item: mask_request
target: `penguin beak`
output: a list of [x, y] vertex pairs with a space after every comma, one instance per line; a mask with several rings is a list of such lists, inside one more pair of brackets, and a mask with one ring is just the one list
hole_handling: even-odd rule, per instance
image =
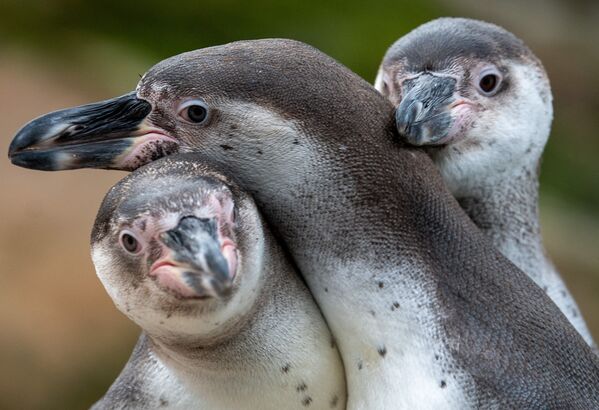
[[148, 124], [146, 118], [152, 110], [151, 103], [138, 98], [134, 92], [116, 98], [58, 111], [47, 114], [31, 121], [18, 131], [9, 148], [9, 157], [12, 163], [22, 167], [39, 170], [61, 170], [81, 168], [95, 168], [132, 170], [157, 157], [178, 151], [178, 142], [163, 131]]
[[208, 219], [191, 216], [183, 217], [176, 227], [162, 234], [159, 238], [170, 251], [172, 261], [177, 272], [174, 277], [171, 269], [170, 274], [171, 278], [170, 283], [175, 283], [175, 290], [183, 296], [199, 298], [214, 297], [223, 297], [230, 293], [236, 272], [231, 271], [229, 262], [221, 250], [221, 246], [218, 236], [218, 224], [215, 218]]
[[436, 145], [446, 143], [452, 135], [452, 125], [453, 121], [451, 112], [452, 104], [457, 100], [454, 96], [457, 81], [453, 77], [435, 75], [430, 73], [423, 73], [418, 76], [404, 81], [402, 85], [402, 99], [395, 112], [396, 125], [399, 132], [406, 138], [407, 142], [413, 145]]

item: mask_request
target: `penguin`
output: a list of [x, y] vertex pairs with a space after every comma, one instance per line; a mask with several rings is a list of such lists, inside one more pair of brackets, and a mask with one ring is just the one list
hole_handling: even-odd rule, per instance
[[300, 271], [336, 339], [346, 373], [349, 409], [506, 407], [527, 408], [591, 408], [599, 406], [599, 359], [542, 290], [492, 246], [451, 195], [432, 160], [421, 150], [399, 142], [392, 104], [367, 82], [325, 54], [299, 41], [276, 39], [237, 42], [184, 53], [159, 62], [142, 77], [135, 92], [116, 99], [48, 114], [24, 126], [8, 148], [15, 165], [50, 170], [90, 167], [129, 170], [174, 151], [197, 152], [197, 159], [232, 177], [253, 197], [263, 216]]
[[202, 165], [191, 156], [182, 155], [161, 159], [131, 173], [110, 190], [101, 205], [91, 235], [92, 257], [98, 276], [118, 309], [144, 330], [129, 362], [102, 400], [94, 406], [98, 409], [110, 408], [251, 409], [344, 409], [346, 400], [345, 377], [340, 356], [328, 327], [309, 292], [283, 251], [270, 234], [251, 198], [226, 177]]
[[551, 89], [547, 74], [540, 61], [519, 38], [499, 26], [481, 21], [462, 18], [441, 18], [422, 25], [398, 40], [389, 48], [380, 67], [375, 86], [397, 107], [396, 122], [399, 131], [410, 144], [427, 147], [444, 180], [465, 211], [498, 249], [549, 295], [590, 346], [597, 347], [574, 299], [544, 249], [540, 230], [538, 201], [540, 160], [549, 136], [553, 114]]

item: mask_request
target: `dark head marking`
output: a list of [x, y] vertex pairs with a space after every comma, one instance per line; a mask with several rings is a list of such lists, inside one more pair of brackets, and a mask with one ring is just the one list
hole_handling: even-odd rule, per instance
[[483, 59], [487, 60], [500, 56], [507, 59], [518, 59], [532, 54], [523, 42], [513, 34], [502, 28], [493, 24], [471, 19], [459, 18], [441, 18], [427, 23], [420, 26], [404, 36], [390, 47], [382, 64], [389, 65], [399, 61], [407, 64], [406, 69], [410, 71], [438, 71], [448, 67], [455, 62], [456, 57]]

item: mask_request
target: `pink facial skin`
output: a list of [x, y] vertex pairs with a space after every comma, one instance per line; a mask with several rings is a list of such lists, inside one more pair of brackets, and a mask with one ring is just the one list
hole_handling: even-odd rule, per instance
[[182, 277], [182, 269], [169, 260], [162, 259], [154, 263], [150, 269], [149, 276], [155, 278], [160, 287], [171, 292], [180, 297], [185, 298], [193, 298], [202, 297], [206, 295], [199, 295], [195, 290], [188, 286], [186, 284]]
[[227, 260], [228, 261], [229, 271], [234, 279], [237, 267], [237, 251], [236, 244], [228, 237], [225, 229], [221, 229], [225, 226], [232, 227], [235, 225], [234, 214], [234, 205], [232, 201], [225, 201], [224, 204], [216, 198], [211, 197], [209, 203], [214, 213], [218, 216], [219, 226], [219, 238], [221, 245], [221, 251]]
[[119, 165], [124, 169], [133, 170], [159, 157], [169, 155], [177, 152], [179, 148], [179, 143], [173, 138], [167, 135], [163, 130], [152, 128], [145, 133], [133, 138], [133, 145], [129, 152], [119, 161]]
[[[134, 253], [147, 260], [149, 253], [150, 244], [154, 244], [154, 251], [159, 253], [149, 269], [148, 274], [161, 289], [181, 299], [202, 299], [219, 296], [210, 287], [210, 278], [214, 273], [201, 271], [177, 260], [171, 249], [161, 240], [161, 235], [177, 226], [180, 220], [184, 215], [177, 212], [172, 212], [155, 217], [150, 215], [145, 215], [138, 218], [130, 225], [120, 230], [134, 236], [142, 247]], [[197, 211], [196, 217], [209, 218], [216, 218], [218, 226], [218, 239], [220, 246], [220, 250], [227, 263], [231, 282], [235, 279], [238, 267], [237, 247], [232, 235], [235, 224], [234, 217], [234, 205], [233, 200], [217, 193], [209, 196]], [[188, 281], [190, 272], [195, 275], [200, 286], [191, 286]]]
[[235, 243], [229, 239], [225, 238], [222, 243], [221, 250], [224, 256], [228, 263], [229, 271], [233, 280], [236, 276], [237, 266], [237, 249]]
[[[186, 299], [203, 299], [217, 295], [211, 293], [209, 289], [206, 289], [206, 293], [200, 293], [195, 289], [189, 286], [183, 275], [188, 270], [184, 266], [180, 266], [173, 258], [170, 250], [163, 245], [163, 256], [150, 266], [149, 276], [155, 279], [160, 287], [178, 297]], [[232, 281], [235, 277], [237, 268], [237, 248], [233, 241], [226, 237], [221, 244], [221, 251], [228, 263], [229, 271]], [[198, 275], [205, 274], [211, 274], [204, 272], [197, 272]]]
[[446, 136], [440, 140], [436, 141], [434, 145], [445, 145], [460, 140], [465, 135], [466, 131], [471, 125], [474, 119], [477, 109], [476, 105], [470, 101], [462, 98], [457, 98], [449, 107], [452, 119], [452, 124]]

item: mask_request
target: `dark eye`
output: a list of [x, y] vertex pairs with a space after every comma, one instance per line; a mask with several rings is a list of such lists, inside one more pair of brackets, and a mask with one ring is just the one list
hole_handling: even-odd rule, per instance
[[184, 103], [180, 105], [178, 113], [181, 117], [188, 122], [194, 123], [198, 124], [204, 122], [208, 116], [208, 108], [206, 104], [202, 101], [198, 100], [192, 100]]
[[120, 242], [122, 246], [128, 253], [132, 254], [136, 254], [140, 252], [142, 247], [138, 240], [134, 236], [134, 235], [128, 232], [123, 232], [120, 237]]
[[493, 91], [496, 87], [498, 83], [498, 79], [496, 75], [492, 74], [488, 74], [481, 78], [479, 85], [482, 90], [487, 93], [489, 93]]
[[500, 74], [495, 68], [491, 68], [482, 71], [479, 77], [478, 84], [478, 89], [483, 95], [490, 96], [496, 93], [500, 84], [502, 79]]

